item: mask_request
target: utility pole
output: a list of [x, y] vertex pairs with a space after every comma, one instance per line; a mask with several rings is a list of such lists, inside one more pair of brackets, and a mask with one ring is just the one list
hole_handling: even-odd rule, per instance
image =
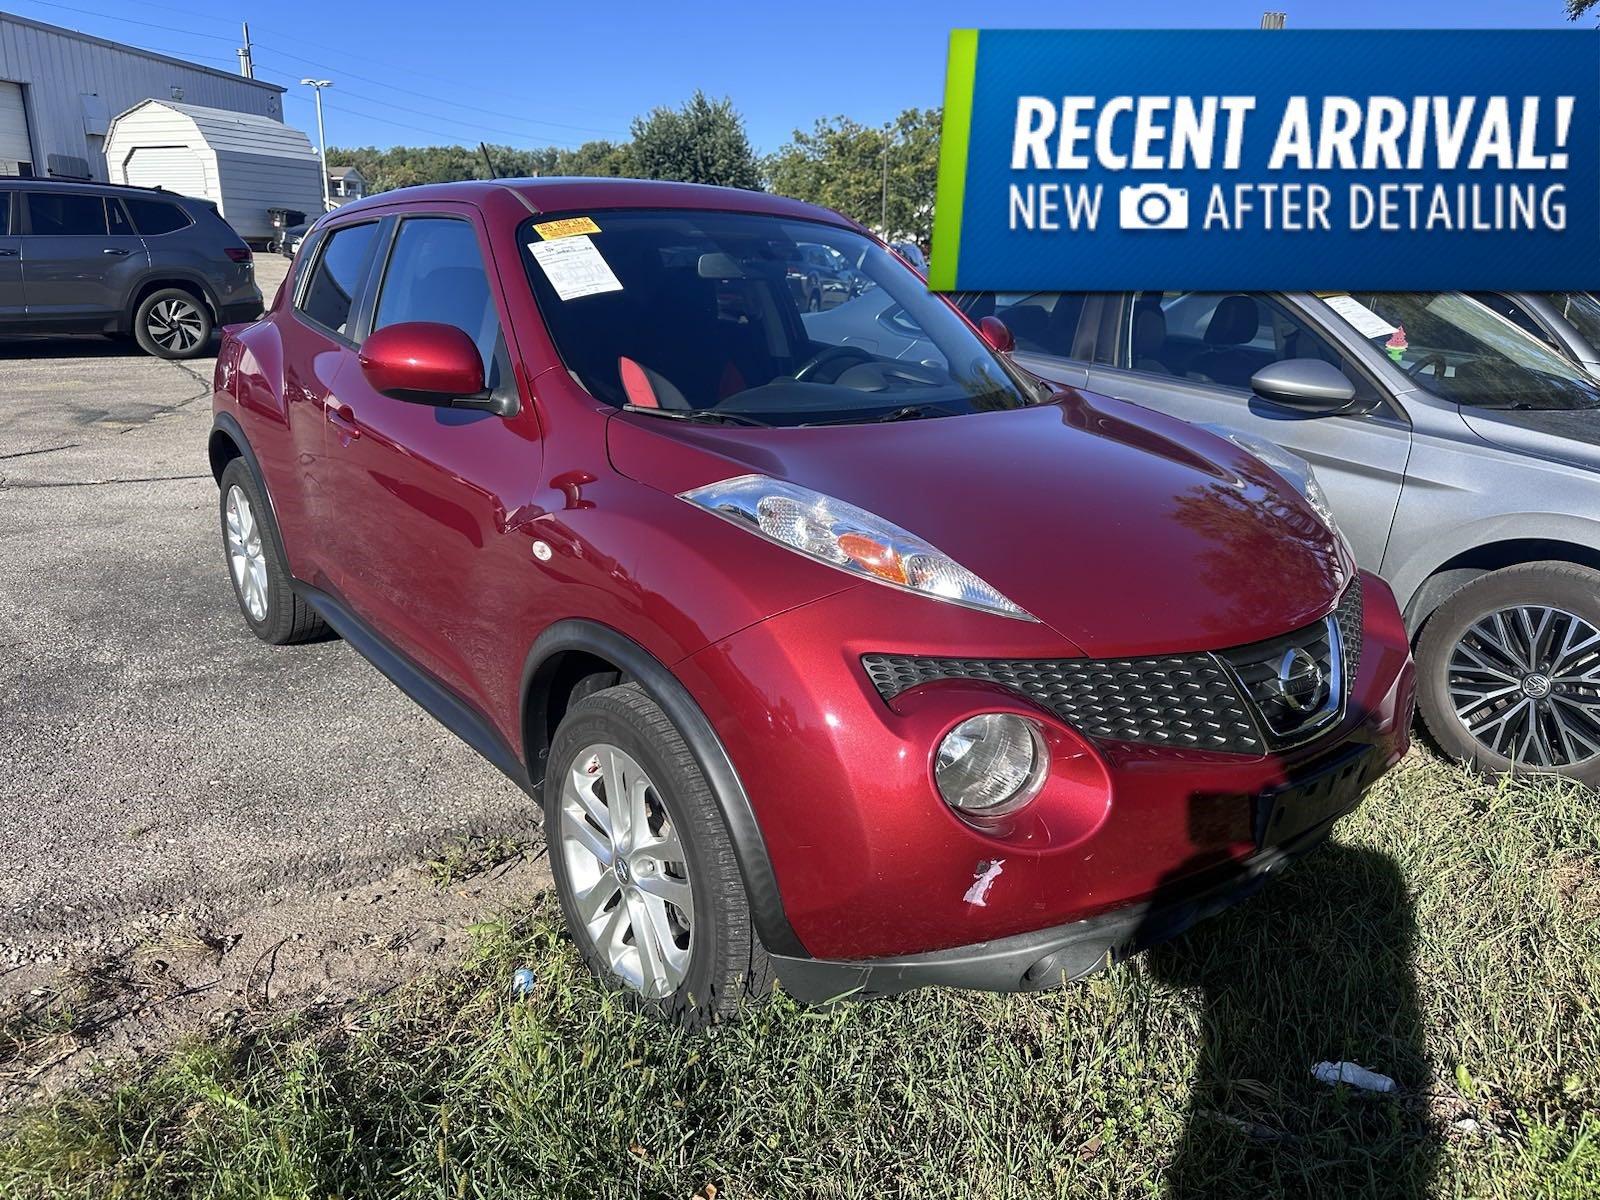
[[254, 79], [252, 51], [252, 46], [247, 22], [242, 22], [243, 36], [243, 45], [236, 50], [239, 60], [240, 74], [247, 79]]
[[892, 137], [892, 124], [886, 123], [884, 130], [884, 142], [882, 158], [882, 184], [881, 235], [885, 240], [889, 240], [890, 234], [887, 223], [887, 213], [889, 182], [889, 153]]
[[306, 78], [301, 80], [302, 85], [312, 87], [315, 95], [319, 141], [319, 150], [323, 184], [324, 212], [331, 210], [331, 198], [329, 188], [328, 166], [326, 158], [326, 143], [323, 117], [322, 90], [332, 85], [332, 80]]

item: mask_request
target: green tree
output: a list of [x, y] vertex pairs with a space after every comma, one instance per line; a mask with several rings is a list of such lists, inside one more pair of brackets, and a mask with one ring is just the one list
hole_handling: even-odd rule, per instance
[[1567, 14], [1570, 20], [1576, 20], [1600, 3], [1600, 0], [1567, 0]]
[[728, 98], [712, 101], [699, 91], [678, 110], [660, 106], [631, 124], [632, 141], [626, 154], [631, 174], [641, 178], [682, 181], [754, 189], [761, 188], [761, 173], [740, 117]]
[[937, 175], [940, 110], [915, 108], [904, 111], [885, 127], [868, 126], [843, 116], [818, 120], [811, 132], [796, 130], [791, 140], [764, 162], [766, 181], [774, 191], [834, 208], [892, 237], [908, 237], [923, 243], [930, 238]]

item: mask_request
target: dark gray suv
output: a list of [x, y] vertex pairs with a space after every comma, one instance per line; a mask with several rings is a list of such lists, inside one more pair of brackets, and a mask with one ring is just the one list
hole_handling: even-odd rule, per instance
[[189, 359], [206, 351], [215, 325], [253, 320], [263, 311], [250, 249], [210, 203], [154, 189], [21, 179], [0, 182], [0, 336], [87, 332], [134, 338], [146, 352], [166, 359]]

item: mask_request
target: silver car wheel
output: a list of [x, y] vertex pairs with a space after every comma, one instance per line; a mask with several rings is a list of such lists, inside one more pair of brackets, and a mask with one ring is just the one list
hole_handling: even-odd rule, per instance
[[146, 320], [146, 328], [152, 340], [165, 349], [181, 353], [200, 345], [204, 329], [204, 319], [194, 303], [170, 297], [152, 306]]
[[684, 981], [692, 955], [693, 893], [684, 846], [650, 778], [632, 757], [616, 746], [602, 743], [589, 746], [576, 756], [562, 784], [558, 838], [579, 919], [613, 973], [647, 998], [658, 999], [672, 995]]
[[262, 534], [248, 498], [237, 485], [229, 488], [225, 505], [226, 533], [230, 566], [241, 601], [253, 620], [260, 623], [266, 619], [268, 605], [266, 562], [261, 539]]
[[1600, 756], [1600, 629], [1569, 611], [1531, 604], [1488, 613], [1471, 626], [1455, 646], [1449, 664], [1448, 687], [1457, 718], [1478, 743], [1491, 752], [1527, 767], [1552, 769], [1572, 766]]

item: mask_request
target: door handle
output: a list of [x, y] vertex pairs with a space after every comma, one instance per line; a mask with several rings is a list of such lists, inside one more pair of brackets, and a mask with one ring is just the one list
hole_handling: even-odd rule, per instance
[[16, 248], [0, 248], [0, 257], [17, 257], [19, 252]]
[[324, 402], [324, 411], [327, 421], [344, 435], [352, 439], [360, 437], [360, 430], [356, 422], [354, 411], [350, 406], [341, 402], [330, 396]]
[[107, 247], [102, 250], [102, 254], [122, 257], [130, 254], [129, 250], [122, 248]]

